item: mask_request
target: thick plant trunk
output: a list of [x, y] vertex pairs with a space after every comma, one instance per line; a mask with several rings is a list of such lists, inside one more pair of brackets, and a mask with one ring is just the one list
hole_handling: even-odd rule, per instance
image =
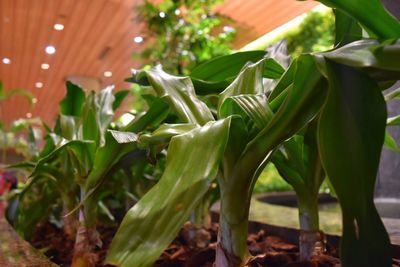
[[324, 234], [319, 230], [318, 202], [317, 197], [312, 199], [302, 200], [299, 197], [299, 211], [300, 227], [299, 248], [300, 252], [299, 256], [301, 261], [308, 260], [315, 255], [322, 255], [325, 251], [325, 243], [326, 243]]
[[216, 267], [238, 267], [243, 266], [249, 257], [249, 253], [247, 247], [247, 231], [248, 229], [247, 220], [243, 222], [236, 224], [231, 224], [223, 217], [221, 212], [220, 225], [218, 236], [218, 242], [216, 252]]
[[[235, 195], [229, 194], [231, 196], [228, 197], [221, 191], [221, 206], [219, 223], [218, 242], [216, 252], [216, 267], [243, 267], [248, 260], [250, 255], [247, 246], [248, 224], [248, 215], [249, 201], [243, 200], [247, 198], [240, 198], [240, 202], [236, 194]], [[235, 200], [231, 199], [230, 198], [231, 197], [235, 198]]]

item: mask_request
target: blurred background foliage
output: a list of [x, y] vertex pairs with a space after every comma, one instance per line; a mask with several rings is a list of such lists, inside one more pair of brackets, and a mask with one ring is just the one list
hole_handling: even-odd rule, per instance
[[147, 26], [147, 38], [151, 39], [150, 43], [143, 52], [136, 56], [146, 60], [146, 62], [153, 62], [162, 64], [164, 69], [169, 72], [175, 74], [187, 74], [191, 68], [209, 59], [217, 56], [229, 54], [231, 51], [231, 43], [235, 36], [236, 31], [231, 25], [233, 21], [212, 12], [213, 7], [223, 1], [219, 0], [168, 0], [164, 1], [160, 4], [155, 5], [146, 0], [144, 4], [139, 7], [140, 21], [143, 21]]
[[325, 12], [310, 11], [306, 16], [300, 25], [286, 33], [286, 34], [283, 38], [287, 40], [288, 46], [288, 53], [293, 57], [297, 57], [302, 53], [311, 52], [315, 52], [327, 50], [332, 48], [334, 43], [334, 15], [331, 11]]

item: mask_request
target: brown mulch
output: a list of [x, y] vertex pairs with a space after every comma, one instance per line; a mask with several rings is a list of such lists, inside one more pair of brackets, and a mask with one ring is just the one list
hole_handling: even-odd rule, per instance
[[[248, 235], [248, 244], [250, 252], [254, 257], [248, 262], [248, 267], [340, 267], [340, 261], [339, 261], [336, 248], [327, 245], [327, 255], [315, 256], [309, 261], [298, 262], [298, 249], [297, 245], [288, 243], [276, 236], [271, 236], [263, 230], [257, 233]], [[215, 249], [217, 241], [217, 234], [218, 226], [215, 224], [207, 229], [197, 229], [189, 224], [185, 224], [178, 236], [164, 252], [156, 262], [154, 267], [212, 267], [215, 257]], [[53, 261], [61, 266], [70, 266], [72, 255], [73, 242], [66, 239], [63, 235], [63, 231], [51, 224], [46, 224], [39, 226], [31, 243], [36, 247], [42, 249], [49, 258]], [[116, 226], [103, 226], [98, 227], [103, 243], [103, 248], [98, 250], [100, 262], [97, 266], [101, 267], [110, 266], [101, 264], [105, 257], [107, 249], [117, 228]], [[399, 267], [395, 261], [393, 267]]]

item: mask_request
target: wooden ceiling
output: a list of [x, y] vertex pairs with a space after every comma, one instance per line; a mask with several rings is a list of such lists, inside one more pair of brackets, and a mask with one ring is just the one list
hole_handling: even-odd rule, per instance
[[[132, 59], [132, 54], [141, 50], [146, 44], [145, 26], [137, 18], [135, 6], [141, 4], [141, 0], [0, 0], [0, 78], [6, 89], [21, 88], [32, 92], [38, 102], [32, 109], [24, 98], [17, 96], [1, 103], [0, 119], [7, 123], [21, 117], [37, 116], [51, 125], [58, 112], [58, 103], [65, 94], [65, 80], [70, 76], [89, 77], [101, 87], [114, 83], [118, 89], [130, 87], [122, 81], [129, 76], [131, 68], [139, 68], [141, 63]], [[313, 1], [301, 2], [293, 0], [226, 0], [224, 4], [217, 7], [216, 11], [237, 21], [239, 32], [236, 46], [240, 46], [266, 33], [318, 5]], [[55, 54], [49, 55], [44, 50], [49, 44], [56, 48]], [[144, 43], [135, 43], [132, 39], [136, 36], [144, 36]], [[56, 23], [64, 24], [64, 29], [60, 31], [53, 29]], [[42, 63], [49, 64], [49, 69], [41, 69]], [[113, 72], [111, 77], [103, 76], [106, 71]], [[10, 59], [10, 64], [3, 64], [4, 57]], [[37, 88], [37, 83], [41, 83], [43, 87]]]

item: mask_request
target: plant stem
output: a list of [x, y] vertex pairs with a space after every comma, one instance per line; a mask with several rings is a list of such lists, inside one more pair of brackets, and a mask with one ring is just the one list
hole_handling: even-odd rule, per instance
[[68, 195], [66, 194], [62, 196], [63, 204], [63, 212], [64, 216], [63, 219], [64, 227], [63, 225], [64, 232], [68, 239], [70, 240], [74, 240], [76, 236], [78, 224], [78, 220], [76, 212], [69, 214], [75, 207], [76, 206], [76, 202], [72, 196], [72, 198]]
[[244, 265], [250, 255], [247, 247], [248, 223], [249, 203], [250, 203], [251, 193], [241, 195], [240, 200], [234, 192], [237, 188], [234, 184], [234, 186], [222, 189], [221, 186], [221, 203], [219, 223], [218, 242], [216, 254], [216, 267], [239, 267]]
[[[96, 246], [102, 247], [102, 243], [99, 235], [96, 229], [97, 215], [97, 202], [90, 198], [85, 201], [84, 208], [80, 210], [79, 217], [79, 226], [77, 231], [75, 243], [74, 248], [74, 253], [72, 262], [71, 267], [90, 267], [94, 266], [98, 260], [98, 256], [94, 252]], [[83, 189], [81, 195], [84, 196]]]
[[305, 197], [298, 196], [299, 215], [300, 227], [299, 247], [300, 253], [300, 260], [303, 261], [308, 260], [314, 255], [318, 255], [322, 254], [325, 250], [325, 246], [324, 235], [319, 229], [318, 201], [317, 193], [315, 194], [309, 194]]
[[245, 262], [249, 255], [246, 242], [247, 238], [248, 231], [248, 227], [247, 218], [241, 221], [236, 223], [231, 221], [223, 215], [225, 213], [221, 210], [219, 223], [218, 242], [216, 253], [216, 267], [238, 267], [243, 266]]

